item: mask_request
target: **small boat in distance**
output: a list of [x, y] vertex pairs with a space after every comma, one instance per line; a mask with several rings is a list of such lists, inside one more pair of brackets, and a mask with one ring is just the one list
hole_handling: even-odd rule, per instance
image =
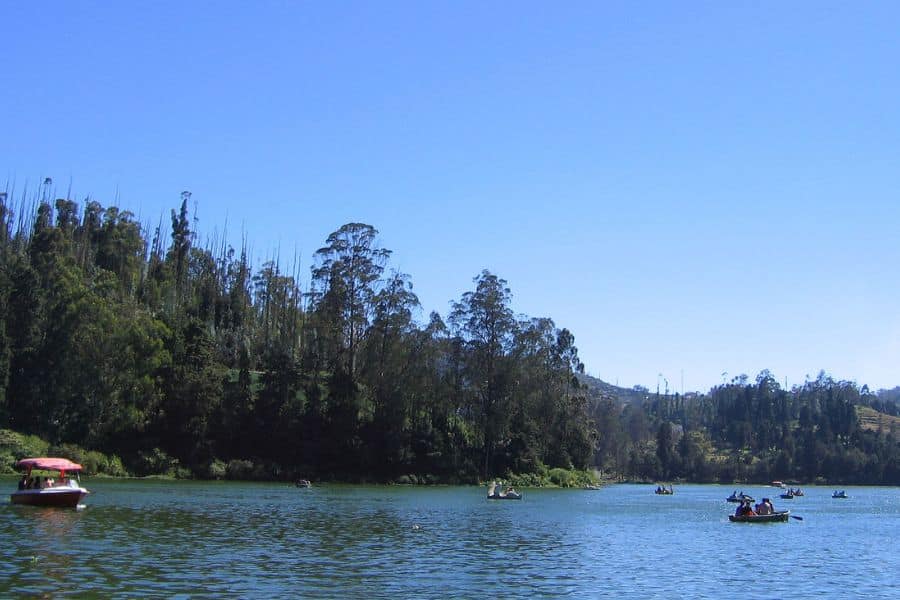
[[728, 502], [732, 502], [737, 503], [746, 501], [753, 502], [755, 501], [753, 497], [748, 495], [745, 495], [742, 491], [739, 493], [735, 490], [732, 495], [725, 499]]
[[585, 484], [583, 488], [583, 489], [588, 490], [596, 491], [597, 490], [601, 490], [602, 488], [603, 487], [598, 484]]
[[309, 488], [311, 487], [311, 483], [309, 480], [305, 479], [300, 479], [295, 482], [296, 487], [301, 488]]
[[781, 494], [781, 499], [792, 499], [795, 497], [801, 497], [805, 495], [800, 488], [795, 489], [790, 487], [785, 493]]
[[838, 491], [834, 491], [832, 498], [837, 499], [846, 499], [850, 497], [843, 490], [839, 492]]
[[491, 482], [488, 488], [487, 498], [493, 500], [522, 500], [522, 494], [514, 490], [513, 486], [507, 486], [505, 490], [501, 491], [501, 485], [497, 482]]
[[777, 481], [772, 481], [770, 485], [777, 488], [786, 489], [787, 486], [781, 481], [775, 480]]
[[[25, 471], [19, 483], [18, 490], [11, 494], [11, 503], [38, 506], [76, 508], [81, 500], [90, 492], [81, 486], [78, 475], [82, 469], [81, 465], [63, 458], [40, 457], [20, 459], [16, 464], [16, 468]], [[51, 476], [32, 475], [33, 470], [58, 472], [59, 476], [55, 481]], [[74, 477], [67, 475], [72, 473]]]
[[674, 489], [671, 483], [667, 489], [665, 485], [658, 486], [655, 491], [655, 494], [660, 495], [674, 495]]
[[751, 515], [729, 515], [729, 520], [732, 522], [759, 523], [782, 522], [788, 521], [790, 511], [778, 511], [773, 513], [764, 515], [753, 514]]

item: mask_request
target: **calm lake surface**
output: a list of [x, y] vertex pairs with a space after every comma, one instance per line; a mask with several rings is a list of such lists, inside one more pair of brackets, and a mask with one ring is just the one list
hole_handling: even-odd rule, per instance
[[[848, 487], [849, 500], [831, 499], [832, 488], [805, 487], [806, 497], [780, 501], [776, 488], [745, 486], [743, 490], [757, 498], [771, 497], [777, 509], [789, 508], [804, 520], [762, 525], [732, 524], [726, 519], [736, 506], [724, 501], [734, 487], [677, 485], [675, 496], [656, 496], [651, 485], [615, 485], [598, 491], [526, 489], [524, 501], [487, 501], [483, 487], [358, 487], [329, 484], [301, 490], [285, 484], [213, 483], [84, 479], [92, 493], [81, 510], [43, 509], [0, 503], [0, 596], [195, 597], [363, 597], [470, 598], [482, 596], [557, 597], [640, 596], [644, 597], [775, 598], [827, 595], [845, 597], [900, 598], [900, 488]], [[15, 488], [16, 479], [3, 479], [4, 493]]]

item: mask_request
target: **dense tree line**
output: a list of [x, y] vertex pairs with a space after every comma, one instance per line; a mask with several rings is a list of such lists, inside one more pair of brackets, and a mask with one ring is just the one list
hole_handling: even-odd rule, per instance
[[118, 456], [134, 474], [170, 472], [208, 476], [257, 477], [330, 477], [343, 479], [469, 481], [510, 473], [539, 473], [551, 468], [587, 468], [592, 462], [596, 439], [584, 393], [574, 376], [583, 369], [572, 334], [549, 320], [513, 314], [508, 282], [484, 270], [444, 317], [433, 312], [424, 324], [415, 319], [419, 306], [409, 275], [388, 268], [391, 252], [380, 246], [374, 227], [350, 222], [326, 237], [304, 288], [296, 266], [286, 271], [276, 258], [253, 269], [246, 247], [236, 250], [224, 242], [199, 245], [186, 191], [169, 227], [142, 227], [132, 213], [89, 200], [81, 207], [69, 198], [49, 202], [47, 184], [36, 198], [24, 195], [14, 211], [6, 194], [0, 194], [0, 427]]
[[41, 197], [22, 197], [15, 211], [0, 192], [0, 427], [49, 440], [59, 451], [74, 452], [77, 446], [118, 456], [111, 471], [261, 478], [296, 476], [378, 480], [471, 481], [509, 473], [546, 474], [549, 469], [596, 467], [616, 477], [690, 481], [783, 480], [900, 484], [900, 439], [895, 420], [874, 429], [860, 423], [859, 406], [900, 417], [900, 388], [878, 392], [824, 376], [786, 390], [766, 370], [753, 381], [743, 375], [704, 394], [652, 394], [645, 388], [623, 391], [595, 381], [586, 390], [573, 334], [549, 320], [513, 314], [508, 283], [489, 271], [481, 272], [444, 317], [434, 312], [422, 323], [410, 276], [389, 268], [391, 252], [380, 246], [373, 226], [351, 222], [326, 237], [303, 288], [297, 267], [285, 270], [276, 258], [253, 268], [245, 246], [237, 251], [224, 242], [200, 244], [188, 210], [190, 194], [185, 192], [169, 226], [143, 227], [130, 212], [87, 200], [82, 207], [70, 199], [46, 200], [48, 186], [41, 186]]
[[626, 405], [608, 393], [592, 393], [591, 411], [599, 433], [597, 464], [609, 472], [625, 478], [719, 482], [746, 481], [767, 482], [773, 480], [840, 483], [900, 484], [900, 429], [893, 418], [888, 426], [864, 427], [859, 416], [860, 407], [868, 407], [888, 415], [897, 415], [897, 405], [891, 390], [875, 394], [853, 382], [836, 381], [821, 372], [817, 378], [788, 390], [781, 387], [768, 370], [761, 372], [753, 382], [745, 374], [704, 394], [662, 395], [641, 388]]

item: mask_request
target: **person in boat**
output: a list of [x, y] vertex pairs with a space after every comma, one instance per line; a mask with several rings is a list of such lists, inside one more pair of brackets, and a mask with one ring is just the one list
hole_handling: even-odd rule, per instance
[[756, 514], [751, 505], [749, 500], [744, 500], [739, 506], [736, 512], [736, 516], [752, 516]]
[[769, 498], [763, 498], [761, 502], [756, 506], [756, 513], [759, 515], [768, 515], [773, 514], [774, 510], [773, 506]]

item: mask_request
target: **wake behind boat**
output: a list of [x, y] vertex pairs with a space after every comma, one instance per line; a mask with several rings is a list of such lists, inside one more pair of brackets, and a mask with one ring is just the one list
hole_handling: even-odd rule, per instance
[[[19, 483], [19, 489], [11, 494], [11, 503], [37, 506], [75, 508], [84, 497], [90, 492], [81, 486], [77, 475], [82, 469], [81, 465], [63, 458], [40, 457], [22, 459], [16, 463], [15, 468], [26, 471]], [[58, 479], [54, 479], [50, 476], [32, 475], [33, 470], [58, 472]], [[75, 477], [69, 477], [70, 472]]]

